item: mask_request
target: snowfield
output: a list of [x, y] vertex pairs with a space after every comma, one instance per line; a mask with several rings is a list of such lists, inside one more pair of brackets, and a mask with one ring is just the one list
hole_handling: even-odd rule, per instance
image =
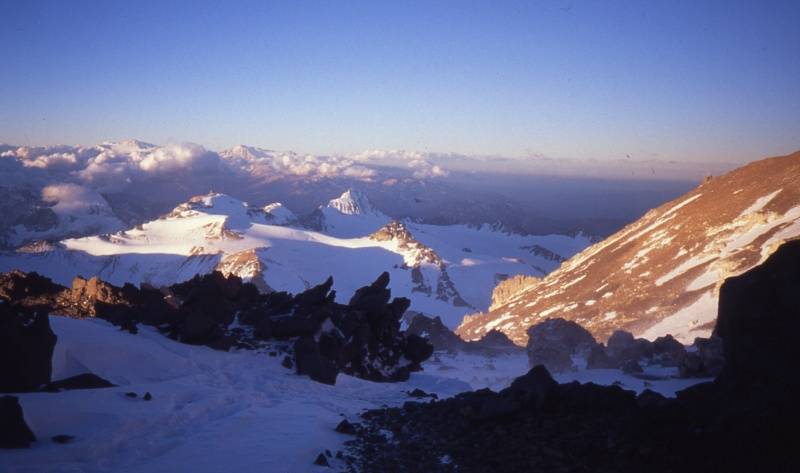
[[[349, 437], [333, 431], [343, 417], [355, 422], [361, 410], [400, 405], [410, 399], [405, 392], [417, 388], [445, 397], [467, 390], [488, 387], [497, 391], [528, 370], [526, 354], [522, 353], [491, 358], [478, 355], [453, 355], [438, 353], [424, 365], [426, 371], [414, 374], [404, 383], [375, 383], [340, 374], [336, 386], [322, 385], [281, 366], [281, 356], [269, 357], [268, 350], [224, 352], [177, 343], [143, 325], [135, 336], [120, 330], [103, 321], [50, 316], [52, 327], [58, 336], [53, 365], [53, 380], [90, 371], [119, 385], [115, 388], [19, 394], [26, 419], [38, 440], [30, 450], [4, 450], [0, 456], [0, 471], [11, 473], [110, 472], [287, 472], [332, 471], [312, 465], [317, 455], [327, 449], [335, 454]], [[592, 381], [604, 384], [617, 382], [627, 389], [640, 391], [647, 387], [668, 395], [698, 381], [671, 379], [647, 382], [612, 370], [581, 370], [554, 376], [559, 381]], [[62, 433], [76, 438], [69, 444], [56, 444], [49, 439]], [[659, 368], [647, 374], [671, 375], [671, 369]], [[343, 466], [337, 459], [330, 459], [335, 471]], [[141, 399], [145, 392], [153, 394], [151, 402]], [[137, 392], [138, 398], [125, 397], [126, 392]]]

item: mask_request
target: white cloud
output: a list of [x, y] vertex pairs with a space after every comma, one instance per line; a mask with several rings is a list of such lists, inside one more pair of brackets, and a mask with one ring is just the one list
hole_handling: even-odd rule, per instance
[[224, 159], [251, 174], [274, 179], [284, 177], [303, 177], [312, 179], [344, 177], [348, 178], [368, 181], [377, 176], [377, 171], [346, 157], [338, 156], [321, 156], [288, 152], [279, 152], [244, 146], [238, 146], [220, 153]]
[[66, 215], [78, 213], [90, 214], [104, 212], [109, 210], [108, 204], [103, 197], [93, 190], [83, 186], [69, 183], [62, 183], [47, 186], [42, 189], [41, 194], [42, 200], [53, 205], [52, 210], [58, 215]]

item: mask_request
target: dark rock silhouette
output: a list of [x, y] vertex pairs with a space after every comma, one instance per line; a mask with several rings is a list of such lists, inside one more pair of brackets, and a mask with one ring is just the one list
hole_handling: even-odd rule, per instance
[[[24, 327], [11, 316], [3, 316], [1, 323], [10, 324], [3, 336], [18, 337], [13, 334], [46, 332], [49, 328], [46, 314], [50, 312], [81, 318], [99, 317], [135, 334], [138, 323], [155, 326], [169, 337], [184, 343], [205, 345], [225, 351], [233, 346], [249, 348], [264, 340], [294, 340], [294, 360], [283, 364], [318, 381], [333, 384], [339, 372], [376, 381], [397, 381], [407, 379], [412, 371], [420, 370], [422, 362], [431, 355], [433, 348], [427, 340], [400, 332], [400, 320], [411, 302], [404, 298], [391, 299], [388, 273], [383, 273], [371, 284], [357, 290], [348, 305], [336, 303], [332, 278], [297, 295], [280, 292], [261, 294], [253, 284], [243, 282], [236, 276], [225, 276], [219, 272], [196, 276], [188, 281], [159, 289], [144, 285], [139, 288], [129, 284], [120, 288], [97, 279], [75, 278], [71, 289], [60, 286], [34, 273], [11, 272], [0, 276], [0, 314], [37, 309], [42, 314], [33, 325]], [[48, 382], [52, 348], [40, 358], [18, 354], [39, 353], [38, 344], [26, 342], [15, 345], [11, 341], [2, 346], [4, 358], [38, 363], [36, 371], [20, 364], [12, 377], [21, 383], [8, 389], [30, 390]], [[240, 324], [252, 327], [251, 331], [228, 329], [237, 316]], [[32, 373], [33, 379], [19, 381], [21, 373]]]
[[27, 448], [37, 439], [28, 426], [24, 419], [23, 412], [17, 398], [13, 396], [0, 396], [0, 448]]
[[93, 389], [115, 387], [116, 385], [92, 373], [85, 373], [51, 382], [41, 388], [42, 391], [51, 392], [56, 392], [65, 390], [88, 389]]
[[16, 392], [31, 391], [50, 381], [52, 369], [52, 357], [57, 338], [50, 326], [47, 311], [41, 308], [31, 309], [14, 305], [7, 301], [0, 300], [0, 392]]
[[572, 370], [574, 366], [572, 357], [576, 355], [588, 356], [592, 349], [598, 345], [591, 334], [577, 323], [554, 317], [531, 327], [528, 331], [528, 340], [527, 350], [531, 366], [542, 365], [555, 372], [559, 372]]

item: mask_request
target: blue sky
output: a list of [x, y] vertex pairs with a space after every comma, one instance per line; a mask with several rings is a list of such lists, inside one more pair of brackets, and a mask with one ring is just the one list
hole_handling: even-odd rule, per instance
[[800, 1], [632, 1], [486, 2], [324, 1], [232, 2], [6, 1], [0, 2], [0, 57], [4, 61], [0, 88], [0, 142], [19, 144], [88, 144], [131, 137], [158, 143], [192, 141], [216, 149], [242, 144], [315, 153], [349, 153], [378, 148], [514, 156], [541, 155], [559, 157], [608, 159], [624, 157], [739, 162], [800, 149]]

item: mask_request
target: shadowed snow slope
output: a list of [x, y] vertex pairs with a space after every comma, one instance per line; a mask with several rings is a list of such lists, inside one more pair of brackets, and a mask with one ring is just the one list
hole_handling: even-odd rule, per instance
[[590, 242], [583, 236], [525, 236], [497, 231], [489, 227], [443, 226], [396, 222], [387, 228], [403, 228], [401, 232], [384, 231], [375, 233], [390, 220], [375, 210], [363, 195], [349, 191], [320, 210], [324, 223], [322, 232], [309, 230], [275, 204], [264, 208], [253, 208], [227, 195], [213, 193], [193, 198], [163, 217], [123, 232], [66, 240], [59, 244], [26, 251], [0, 253], [0, 271], [19, 269], [38, 272], [68, 286], [75, 275], [98, 277], [115, 285], [146, 282], [157, 286], [173, 284], [216, 269], [253, 282], [262, 290], [281, 290], [298, 293], [333, 276], [336, 282], [337, 300], [347, 302], [357, 288], [373, 281], [378, 274], [389, 271], [393, 295], [411, 298], [413, 310], [438, 315], [451, 327], [456, 327], [465, 313], [488, 309], [493, 285], [509, 275], [522, 274], [541, 276], [556, 268], [561, 259], [582, 250]]
[[559, 317], [578, 322], [600, 339], [607, 339], [615, 329], [623, 329], [650, 339], [670, 333], [686, 344], [698, 336], [708, 336], [715, 320], [719, 286], [725, 278], [739, 274], [761, 263], [783, 242], [800, 236], [800, 152], [786, 156], [760, 160], [705, 182], [692, 191], [653, 210], [615, 234], [577, 254], [548, 276], [525, 286], [486, 313], [465, 318], [457, 332], [465, 339], [477, 339], [492, 329], [501, 330], [518, 344], [526, 344], [527, 328], [550, 317]]

